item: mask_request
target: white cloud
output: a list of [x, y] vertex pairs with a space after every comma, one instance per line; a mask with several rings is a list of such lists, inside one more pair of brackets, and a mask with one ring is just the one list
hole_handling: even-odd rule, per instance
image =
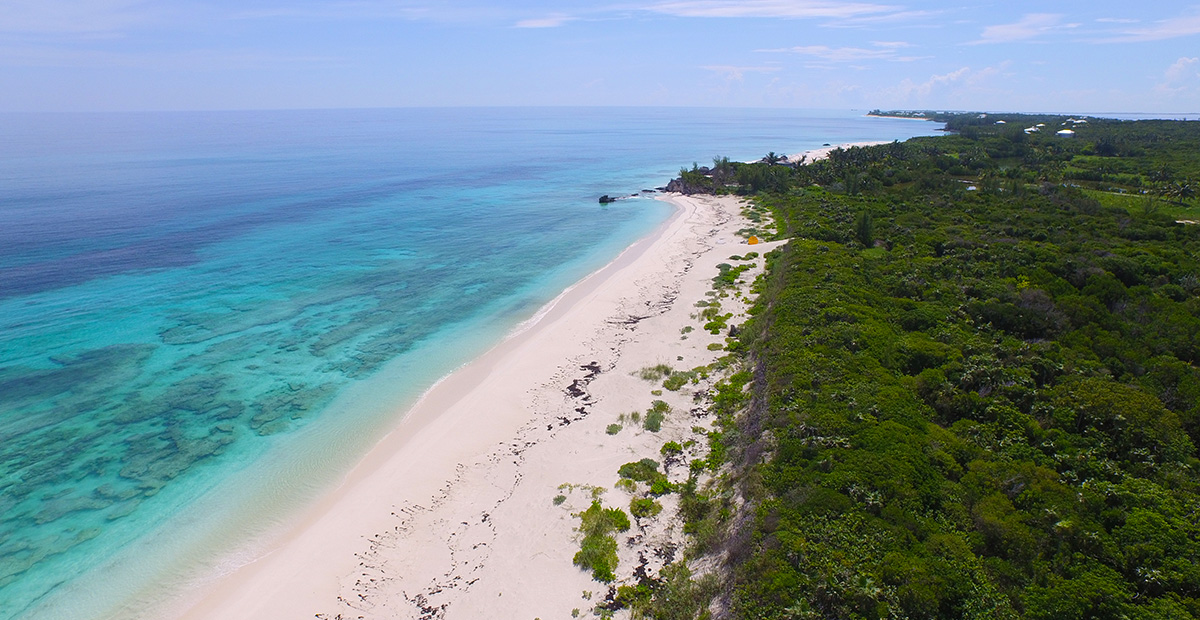
[[512, 12], [492, 5], [479, 5], [456, 3], [431, 3], [420, 0], [316, 0], [312, 2], [277, 2], [273, 4], [261, 3], [253, 7], [229, 13], [226, 17], [234, 19], [293, 19], [313, 21], [380, 20], [398, 20], [452, 23], [477, 22], [483, 20], [510, 22], [517, 17]]
[[795, 46], [795, 47], [778, 50], [762, 50], [766, 51], [784, 51], [801, 55], [812, 56], [831, 62], [848, 62], [861, 60], [886, 58], [894, 55], [893, 50], [883, 49], [873, 50], [869, 49], [845, 47], [833, 48], [826, 46]]
[[1149, 27], [1128, 30], [1107, 41], [1111, 42], [1133, 42], [1156, 41], [1182, 37], [1200, 35], [1200, 15], [1178, 17], [1160, 21]]
[[545, 17], [533, 19], [529, 19], [518, 21], [514, 26], [518, 28], [555, 28], [577, 19], [576, 17], [560, 14], [557, 14]]
[[945, 106], [946, 102], [961, 101], [968, 96], [992, 89], [991, 85], [997, 77], [1005, 76], [1009, 63], [1005, 62], [997, 66], [988, 67], [978, 70], [972, 70], [968, 65], [947, 73], [933, 75], [924, 81], [919, 82], [906, 78], [894, 87], [884, 91], [885, 97], [899, 105], [920, 104], [935, 101]]
[[1200, 58], [1194, 58], [1182, 57], [1167, 69], [1166, 74], [1168, 81], [1177, 81], [1195, 75], [1200, 67], [1196, 67], [1200, 62]]
[[828, 0], [679, 0], [671, 2], [663, 2], [645, 7], [646, 10], [670, 15], [686, 17], [746, 17], [769, 18], [850, 18], [897, 11], [897, 7], [877, 4]]
[[730, 80], [743, 80], [745, 73], [772, 73], [780, 70], [780, 67], [766, 66], [740, 66], [718, 65], [704, 66], [701, 69], [714, 72]]
[[1200, 58], [1194, 57], [1181, 57], [1164, 71], [1164, 82], [1156, 84], [1156, 91], [1164, 94], [1175, 95], [1187, 92], [1200, 87]]
[[100, 33], [117, 31], [147, 20], [150, 11], [145, 0], [3, 0], [0, 4], [0, 32], [35, 34], [57, 34]]
[[772, 53], [789, 53], [816, 58], [827, 63], [844, 63], [868, 60], [881, 60], [901, 62], [907, 62], [920, 59], [914, 56], [898, 56], [897, 50], [910, 47], [910, 43], [902, 42], [873, 42], [875, 49], [851, 47], [832, 47], [821, 45], [797, 46], [786, 48], [755, 50], [759, 52]]
[[1027, 14], [1019, 21], [1015, 23], [989, 26], [984, 29], [979, 40], [974, 43], [1002, 43], [1032, 39], [1064, 27], [1074, 27], [1070, 24], [1062, 25], [1063, 16], [1059, 14], [1052, 14], [1038, 13], [1036, 14]]
[[901, 22], [909, 22], [904, 25], [911, 25], [915, 22], [921, 21], [926, 22], [921, 26], [928, 27], [939, 27], [943, 24], [930, 18], [943, 16], [945, 11], [901, 11], [877, 14], [857, 16], [841, 19], [824, 24], [825, 27], [844, 28], [875, 27], [892, 25]]
[[1138, 23], [1141, 21], [1137, 19], [1127, 18], [1099, 18], [1094, 21], [1102, 23], [1114, 23], [1123, 24]]

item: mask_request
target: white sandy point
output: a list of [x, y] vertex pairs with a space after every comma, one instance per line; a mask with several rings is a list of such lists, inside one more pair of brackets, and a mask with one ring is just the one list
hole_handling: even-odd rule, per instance
[[854, 142], [822, 147], [815, 149], [811, 149], [798, 154], [792, 155], [788, 158], [790, 162], [803, 161], [807, 164], [827, 158], [832, 151], [840, 149], [848, 149], [852, 147], [862, 147], [873, 146], [891, 143], [887, 141], [866, 141], [862, 142]]

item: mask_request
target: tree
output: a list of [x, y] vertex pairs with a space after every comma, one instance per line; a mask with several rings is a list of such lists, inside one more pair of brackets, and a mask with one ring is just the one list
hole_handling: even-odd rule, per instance
[[1189, 181], [1177, 181], [1165, 184], [1162, 189], [1162, 196], [1173, 199], [1178, 203], [1182, 205], [1187, 200], [1194, 198], [1196, 194], [1193, 184]]
[[734, 168], [728, 157], [714, 157], [713, 162], [713, 167], [711, 171], [711, 176], [713, 181], [714, 189], [718, 189], [724, 187], [732, 178], [734, 174]]
[[864, 211], [859, 214], [856, 222], [855, 229], [856, 238], [866, 247], [873, 247], [874, 242], [873, 229], [873, 220], [872, 215], [868, 212]]

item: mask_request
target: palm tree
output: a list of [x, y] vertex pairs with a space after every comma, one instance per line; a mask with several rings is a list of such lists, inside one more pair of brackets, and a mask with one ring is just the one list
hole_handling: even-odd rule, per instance
[[1179, 204], [1183, 205], [1185, 201], [1194, 198], [1196, 194], [1195, 188], [1191, 181], [1177, 181], [1165, 184], [1161, 190], [1162, 196], [1173, 199]]
[[1187, 181], [1179, 182], [1175, 183], [1175, 195], [1181, 202], [1193, 199], [1196, 195], [1195, 183], [1189, 180]]
[[714, 164], [711, 173], [715, 189], [724, 187], [733, 176], [733, 167], [728, 158], [729, 157], [714, 157], [713, 162]]

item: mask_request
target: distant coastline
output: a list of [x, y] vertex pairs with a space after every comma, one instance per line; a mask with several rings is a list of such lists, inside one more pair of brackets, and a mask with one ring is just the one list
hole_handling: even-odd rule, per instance
[[884, 111], [876, 109], [866, 114], [866, 116], [880, 118], [889, 118], [911, 120], [931, 121], [936, 120], [936, 114], [924, 111]]

